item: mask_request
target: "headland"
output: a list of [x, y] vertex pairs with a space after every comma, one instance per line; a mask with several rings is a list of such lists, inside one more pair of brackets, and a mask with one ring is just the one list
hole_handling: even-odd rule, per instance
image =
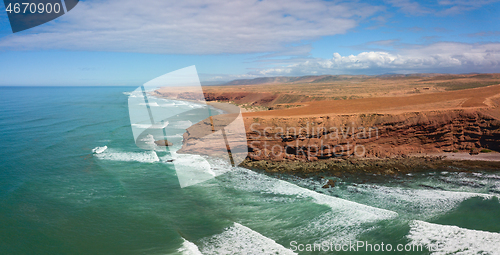
[[[500, 74], [472, 74], [462, 75], [417, 74], [411, 75], [359, 76], [321, 76], [262, 78], [251, 80], [238, 80], [219, 86], [203, 87], [205, 100], [209, 102], [225, 102], [237, 105], [242, 109], [248, 142], [249, 154], [241, 166], [273, 172], [304, 173], [326, 172], [339, 173], [360, 172], [374, 174], [400, 174], [438, 168], [500, 170], [500, 89]], [[171, 92], [158, 90], [159, 96], [172, 96]], [[185, 144], [197, 138], [185, 135]], [[190, 99], [189, 92], [178, 96]]]

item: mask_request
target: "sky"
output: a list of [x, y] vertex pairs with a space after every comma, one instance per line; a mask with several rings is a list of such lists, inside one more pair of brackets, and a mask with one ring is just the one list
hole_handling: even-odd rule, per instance
[[101, 86], [137, 86], [166, 73], [195, 64], [203, 84], [221, 83], [231, 80], [273, 76], [285, 76], [355, 74], [374, 75], [392, 73], [483, 73], [500, 72], [500, 0], [432, 0], [424, 1], [402, 0], [358, 1], [290, 0], [188, 0], [178, 1], [156, 0], [82, 0], [73, 10], [50, 22], [18, 33], [12, 33], [6, 11], [2, 4], [0, 11], [0, 86]]

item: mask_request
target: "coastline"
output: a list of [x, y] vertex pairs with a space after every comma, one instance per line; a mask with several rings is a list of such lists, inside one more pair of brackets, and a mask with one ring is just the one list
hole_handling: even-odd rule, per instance
[[[459, 95], [481, 91], [481, 96], [489, 100], [487, 107], [476, 107], [483, 103], [481, 98], [474, 107], [462, 105], [459, 109], [423, 109], [412, 111], [400, 108], [403, 112], [387, 113], [376, 111], [370, 114], [360, 112], [349, 114], [337, 113], [338, 108], [332, 108], [333, 113], [311, 116], [262, 116], [276, 111], [243, 113], [249, 152], [247, 157], [239, 166], [271, 173], [289, 173], [298, 175], [322, 173], [337, 175], [350, 174], [397, 175], [423, 171], [473, 171], [477, 170], [500, 171], [500, 155], [499, 151], [500, 139], [500, 121], [498, 114], [500, 99], [497, 97], [499, 86], [491, 86], [484, 88], [461, 91]], [[241, 109], [235, 105], [213, 101], [206, 101], [207, 104], [226, 113], [240, 113]], [[184, 135], [183, 149], [197, 143], [198, 138], [188, 132]], [[456, 92], [434, 93], [433, 98], [457, 94]], [[281, 111], [293, 111], [304, 110], [300, 107]], [[356, 155], [357, 149], [362, 147], [363, 155]], [[354, 104], [356, 100], [347, 100], [341, 103]], [[486, 90], [492, 90], [493, 96], [487, 95]], [[493, 151], [488, 153], [477, 153], [482, 150]], [[325, 105], [338, 102], [328, 100]], [[192, 101], [188, 99], [175, 98], [179, 100]], [[164, 98], [169, 96], [156, 93]], [[389, 107], [397, 107], [398, 103]], [[293, 133], [288, 132], [291, 127]]]
[[184, 101], [192, 103], [204, 105], [205, 104], [212, 107], [222, 111], [222, 114], [233, 113], [235, 113], [235, 107], [239, 108], [239, 112], [243, 112], [243, 109], [242, 109], [237, 106], [227, 103], [211, 101], [208, 101], [204, 100], [204, 101], [197, 99], [191, 99], [179, 97], [178, 95], [172, 96], [174, 95], [163, 94], [157, 90], [153, 92], [150, 92], [150, 95], [156, 97], [164, 99], [180, 101]]
[[440, 157], [444, 157], [443, 160], [452, 161], [482, 161], [499, 162], [500, 160], [500, 153], [492, 151], [491, 152], [481, 153], [474, 155], [470, 153], [463, 152], [459, 152], [437, 153], [430, 153], [425, 155], [419, 154], [409, 155], [412, 156], [423, 156]]
[[500, 172], [500, 161], [482, 160], [464, 160], [448, 159], [443, 156], [411, 156], [409, 157], [387, 158], [366, 158], [362, 159], [356, 158], [344, 158], [313, 161], [305, 161], [301, 162], [297, 161], [285, 161], [281, 162], [266, 160], [252, 161], [247, 159], [239, 165], [252, 170], [262, 171], [275, 174], [280, 173], [297, 175], [297, 176], [326, 175], [338, 177], [342, 177], [356, 175], [383, 176], [393, 177], [422, 172], [444, 171], [451, 172], [471, 172], [475, 171]]

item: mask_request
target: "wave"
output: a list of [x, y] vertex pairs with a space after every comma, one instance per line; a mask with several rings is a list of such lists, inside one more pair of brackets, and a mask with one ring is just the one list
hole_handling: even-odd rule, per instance
[[205, 105], [201, 104], [189, 104], [188, 107], [195, 109], [197, 109], [205, 107]]
[[93, 153], [98, 154], [102, 153], [103, 152], [109, 147], [106, 146], [102, 146], [104, 147], [97, 147], [93, 149], [92, 150]]
[[150, 124], [131, 124], [133, 128], [134, 127], [144, 129], [150, 128], [152, 125]]
[[[317, 192], [285, 181], [269, 177], [252, 171], [247, 169], [238, 167], [234, 172], [233, 178], [238, 178], [233, 182], [238, 184], [235, 188], [252, 192], [270, 193], [280, 195], [291, 195], [300, 198], [312, 198], [315, 203], [329, 206], [333, 210], [340, 212], [348, 213], [354, 217], [356, 215], [365, 220], [379, 220], [397, 217], [397, 213], [389, 210], [381, 209], [370, 206], [323, 194]], [[360, 212], [355, 214], [353, 211]]]
[[500, 175], [498, 175], [487, 173], [472, 173], [472, 175], [483, 178], [493, 179], [500, 180]]
[[495, 193], [500, 194], [500, 184], [496, 184], [498, 185], [491, 186], [489, 191], [492, 193]]
[[167, 121], [163, 123], [151, 124], [130, 124], [134, 127], [144, 129], [162, 129], [167, 127], [169, 123], [168, 121]]
[[146, 105], [152, 107], [159, 107], [160, 105], [156, 102], [150, 102], [146, 103], [141, 103], [138, 105]]
[[183, 121], [177, 121], [173, 123], [171, 127], [173, 128], [182, 129], [186, 129], [192, 126], [193, 124], [190, 120], [187, 120]]
[[183, 135], [181, 134], [175, 134], [173, 135], [168, 135], [165, 137], [170, 138], [183, 138]]
[[[174, 159], [175, 168], [180, 186], [181, 188], [193, 185], [212, 179], [217, 176], [210, 164], [207, 161], [205, 157], [199, 155], [191, 154], [178, 154], [174, 151], [170, 151], [171, 159]], [[161, 159], [164, 160], [168, 160], [168, 156]]]
[[493, 183], [500, 183], [500, 179], [495, 175], [490, 175], [479, 173], [473, 173], [471, 174], [462, 172], [460, 173], [454, 173], [444, 176], [440, 176], [438, 179], [449, 186], [459, 188], [465, 191], [468, 190], [480, 190], [489, 185]]
[[431, 252], [431, 254], [439, 255], [444, 254], [498, 254], [498, 243], [500, 239], [500, 233], [496, 233], [484, 231], [466, 229], [455, 226], [449, 226], [430, 223], [416, 220], [410, 223], [411, 230], [407, 236], [411, 241], [410, 245], [422, 245], [428, 248]]
[[346, 190], [357, 197], [361, 197], [365, 200], [370, 201], [376, 206], [393, 210], [397, 210], [407, 217], [417, 216], [422, 219], [427, 219], [451, 210], [465, 200], [474, 197], [480, 197], [488, 199], [492, 198], [492, 195], [479, 193], [450, 191], [429, 189], [415, 189], [362, 184], [358, 184], [355, 186], [348, 186]]
[[133, 91], [131, 92], [122, 92], [123, 94], [128, 96], [131, 97], [143, 97], [143, 96], [142, 92], [139, 92]]
[[180, 253], [184, 255], [203, 255], [200, 251], [198, 247], [194, 243], [190, 242], [183, 238], [182, 237], [183, 241], [182, 245], [177, 251]]
[[277, 243], [273, 240], [249, 228], [238, 223], [234, 223], [234, 226], [227, 228], [223, 233], [216, 235], [204, 240], [203, 243], [202, 253], [206, 255], [215, 254], [264, 254], [262, 255], [271, 254], [297, 254]]
[[93, 155], [96, 157], [103, 160], [117, 161], [130, 162], [137, 162], [148, 163], [159, 162], [160, 160], [157, 155], [155, 151], [137, 152], [123, 152], [112, 149], [107, 149], [99, 153]]
[[[316, 204], [328, 206], [330, 210], [321, 213], [314, 218], [306, 219], [296, 223], [296, 227], [280, 230], [284, 235], [301, 239], [307, 239], [313, 236], [319, 237], [315, 241], [321, 242], [326, 241], [334, 242], [354, 240], [360, 234], [365, 232], [371, 230], [366, 224], [372, 224], [384, 220], [395, 219], [399, 214], [389, 210], [381, 209], [323, 194], [296, 185], [282, 180], [277, 179], [243, 168], [238, 167], [217, 179], [218, 184], [229, 189], [233, 189], [240, 190], [251, 193], [257, 193], [257, 195], [266, 201], [272, 200], [280, 202], [295, 203], [311, 202]], [[227, 169], [226, 162], [222, 161], [220, 169]], [[265, 194], [272, 194], [272, 197]], [[214, 167], [213, 161], [211, 164]]]

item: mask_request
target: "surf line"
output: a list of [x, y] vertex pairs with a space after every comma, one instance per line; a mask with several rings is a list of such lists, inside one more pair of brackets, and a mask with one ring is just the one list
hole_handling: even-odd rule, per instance
[[[150, 107], [148, 98], [145, 90], [144, 85], [141, 85], [141, 89], [146, 106], [150, 119], [151, 125], [154, 125], [155, 123], [153, 115]], [[167, 136], [165, 128], [166, 128], [164, 120], [161, 121], [163, 134], [165, 138], [164, 138], [165, 140]], [[168, 146], [165, 146], [166, 151], [169, 152], [170, 150]], [[172, 162], [169, 160], [167, 160], [167, 162]]]

